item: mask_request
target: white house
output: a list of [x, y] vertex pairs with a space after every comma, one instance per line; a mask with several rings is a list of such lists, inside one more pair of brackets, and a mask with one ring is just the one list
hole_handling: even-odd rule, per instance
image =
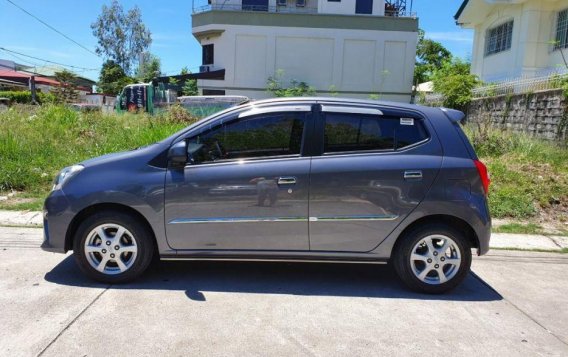
[[568, 61], [568, 0], [464, 0], [455, 17], [457, 22], [461, 27], [475, 30], [472, 55], [472, 73], [477, 75], [486, 82], [495, 82], [522, 77], [527, 78], [544, 76], [554, 72], [565, 72], [566, 68], [561, 51], [563, 49]]
[[381, 98], [406, 102], [410, 101], [417, 39], [418, 21], [405, 6], [406, 0], [210, 0], [208, 4], [201, 7], [194, 6], [192, 18], [192, 33], [202, 46], [203, 53], [198, 85], [201, 94], [245, 95], [254, 98], [268, 97], [266, 90], [268, 78], [282, 71], [287, 82], [292, 79], [305, 82], [316, 89], [318, 95], [336, 94], [340, 96], [367, 98], [372, 94], [378, 94]]

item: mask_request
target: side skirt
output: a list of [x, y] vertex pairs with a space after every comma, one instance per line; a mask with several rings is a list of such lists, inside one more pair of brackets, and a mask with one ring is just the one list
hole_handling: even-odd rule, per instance
[[348, 263], [371, 264], [388, 264], [388, 259], [379, 258], [364, 256], [351, 256], [307, 255], [267, 254], [242, 254], [219, 254], [219, 252], [210, 253], [201, 251], [196, 253], [166, 254], [160, 256], [160, 260], [167, 261], [178, 261], [182, 260], [197, 261], [251, 261], [274, 262], [296, 262], [319, 263]]

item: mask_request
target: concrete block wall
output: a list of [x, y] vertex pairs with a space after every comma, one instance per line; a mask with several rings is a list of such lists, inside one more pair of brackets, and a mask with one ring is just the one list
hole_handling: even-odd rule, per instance
[[468, 106], [466, 121], [488, 123], [495, 127], [512, 131], [526, 133], [536, 137], [551, 140], [566, 140], [568, 136], [568, 101], [562, 90], [550, 90], [533, 93], [504, 95], [492, 97], [476, 99]]

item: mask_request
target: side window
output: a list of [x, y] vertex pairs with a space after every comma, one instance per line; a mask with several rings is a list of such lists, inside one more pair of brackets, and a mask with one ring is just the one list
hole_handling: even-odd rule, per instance
[[194, 164], [206, 163], [224, 160], [296, 155], [300, 154], [306, 113], [282, 113], [268, 114], [251, 117], [242, 118], [222, 124], [188, 139], [188, 151]]
[[422, 141], [429, 137], [421, 121], [417, 119], [403, 119], [395, 117], [380, 117], [372, 115], [335, 113], [328, 113], [325, 118], [324, 141], [324, 153], [359, 151], [384, 150], [394, 150], [406, 147]]

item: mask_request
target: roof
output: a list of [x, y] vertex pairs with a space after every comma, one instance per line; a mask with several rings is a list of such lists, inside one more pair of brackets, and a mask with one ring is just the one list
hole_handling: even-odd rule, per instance
[[[18, 82], [23, 83], [28, 81], [32, 75], [27, 73], [10, 70], [0, 70], [0, 78]], [[59, 85], [59, 82], [49, 78], [39, 76], [35, 76], [35, 80], [36, 84], [53, 85]]]
[[171, 77], [180, 81], [185, 81], [191, 79], [210, 79], [223, 80], [225, 77], [225, 69], [219, 69], [215, 70], [206, 72], [201, 72], [184, 74], [169, 76], [158, 77], [153, 79], [153, 81], [158, 82], [168, 82]]
[[[54, 66], [31, 67], [27, 66], [27, 68], [31, 68], [33, 72], [46, 77], [56, 77], [56, 72], [60, 72], [65, 69], [64, 67]], [[87, 87], [93, 86], [97, 82], [88, 78], [78, 75], [75, 72], [74, 74], [77, 80], [77, 85]]]
[[464, 0], [461, 5], [457, 12], [454, 16], [454, 18], [457, 22], [458, 19], [461, 15], [467, 5], [468, 5], [469, 1], [470, 0]]

